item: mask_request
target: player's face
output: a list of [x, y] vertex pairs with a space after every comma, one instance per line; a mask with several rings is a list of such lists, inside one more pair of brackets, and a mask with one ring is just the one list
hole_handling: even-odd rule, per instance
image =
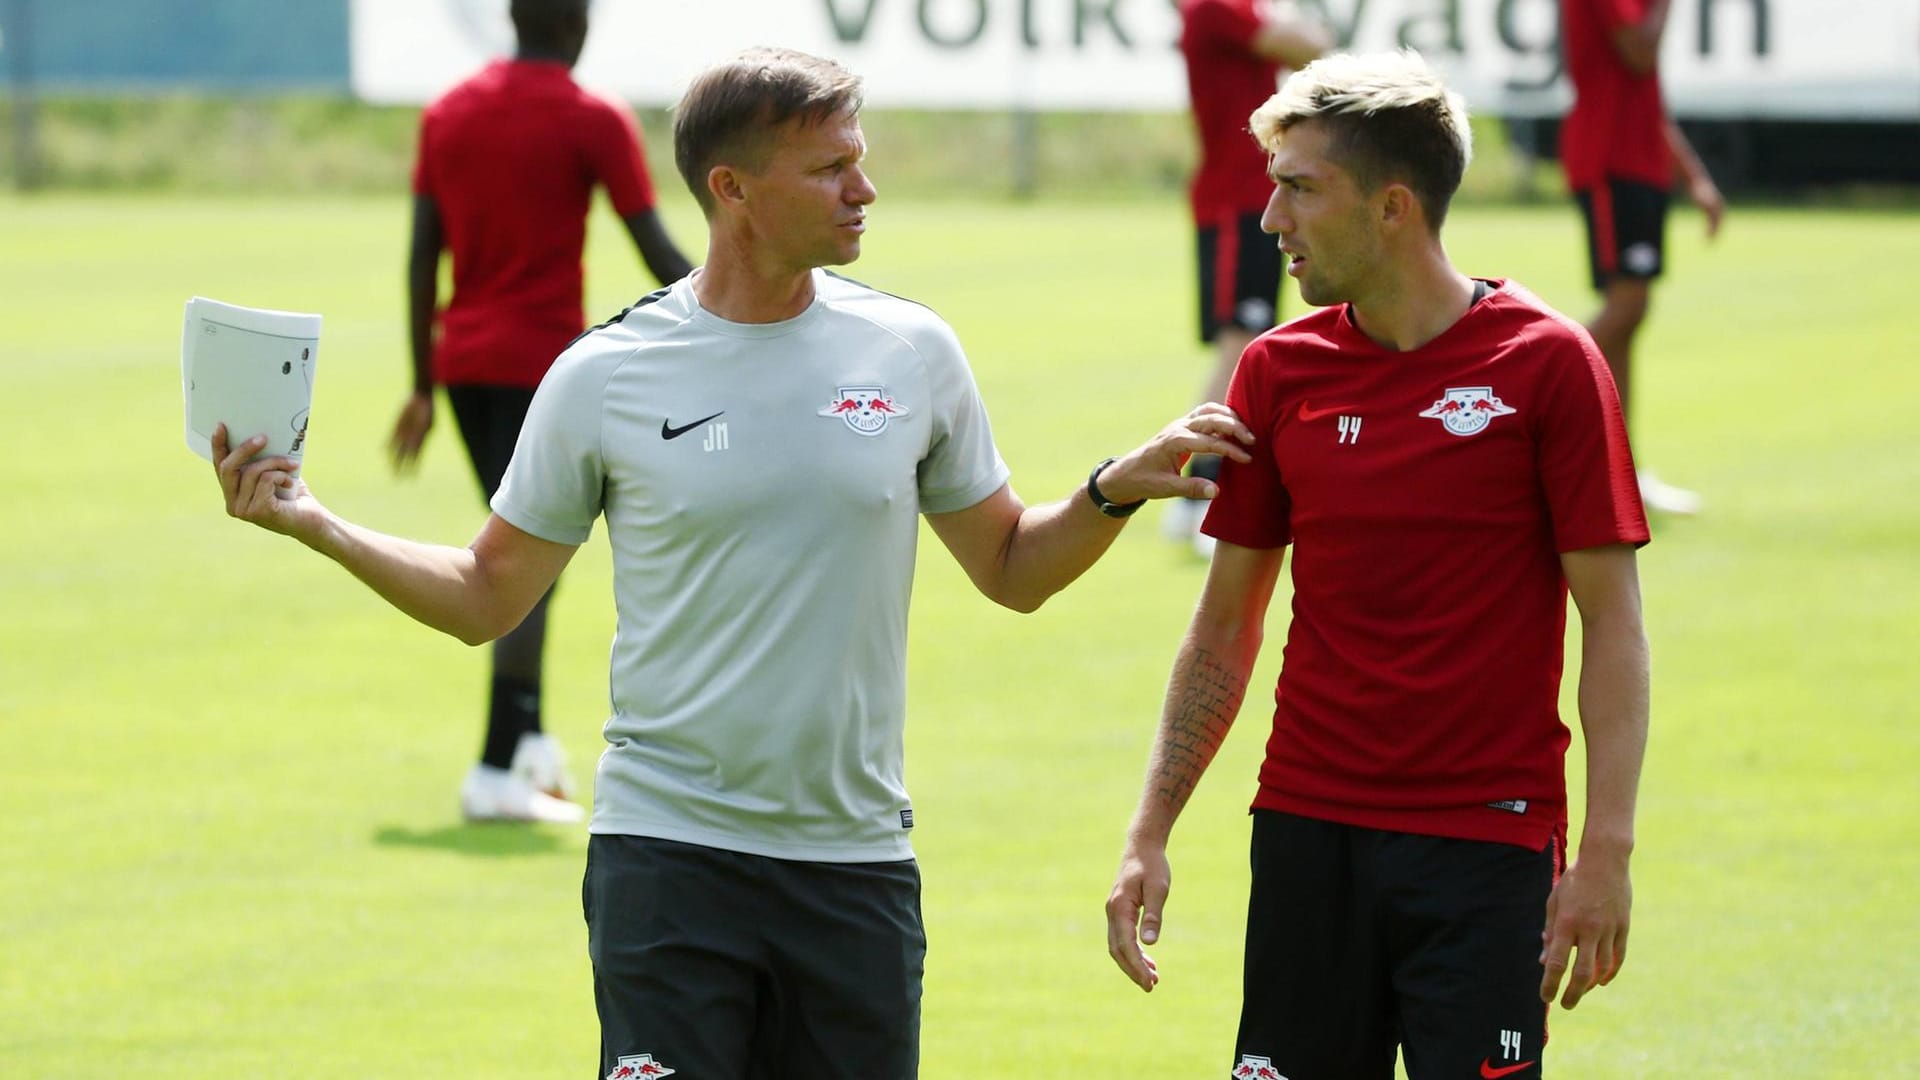
[[1297, 280], [1303, 301], [1319, 306], [1360, 300], [1383, 253], [1372, 201], [1359, 187], [1350, 173], [1329, 156], [1330, 138], [1320, 124], [1310, 121], [1289, 128], [1269, 161], [1269, 174], [1276, 186], [1262, 217], [1262, 230], [1276, 235], [1283, 255], [1290, 261], [1286, 273]]
[[846, 113], [816, 123], [789, 122], [780, 129], [764, 170], [744, 180], [748, 209], [762, 253], [782, 265], [797, 270], [851, 263], [858, 258], [865, 225], [865, 208], [874, 201], [877, 193], [861, 166], [866, 147], [857, 114]]

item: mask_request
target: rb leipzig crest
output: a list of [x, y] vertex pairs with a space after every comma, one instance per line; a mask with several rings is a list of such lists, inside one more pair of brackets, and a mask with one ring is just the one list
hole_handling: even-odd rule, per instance
[[834, 399], [816, 414], [823, 417], [839, 417], [857, 434], [868, 437], [877, 436], [883, 432], [891, 419], [909, 415], [910, 409], [887, 395], [883, 386], [844, 386], [838, 388]]
[[1288, 1080], [1273, 1067], [1269, 1058], [1255, 1055], [1244, 1055], [1231, 1074], [1234, 1080]]
[[1486, 428], [1493, 418], [1516, 413], [1515, 409], [1506, 405], [1494, 394], [1489, 386], [1462, 388], [1448, 388], [1443, 397], [1418, 416], [1439, 419], [1450, 434], [1463, 437], [1477, 434]]
[[607, 1080], [652, 1080], [674, 1074], [678, 1071], [656, 1061], [651, 1053], [621, 1056], [615, 1069], [608, 1074]]

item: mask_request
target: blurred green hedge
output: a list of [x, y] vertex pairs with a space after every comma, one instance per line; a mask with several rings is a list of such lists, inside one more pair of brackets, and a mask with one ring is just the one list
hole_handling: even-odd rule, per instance
[[[64, 190], [170, 190], [216, 193], [359, 192], [389, 194], [406, 189], [419, 114], [416, 108], [375, 106], [333, 96], [238, 97], [178, 96], [113, 98], [51, 98], [38, 103], [36, 126], [41, 186]], [[884, 192], [921, 196], [1013, 194], [1023, 185], [1046, 195], [1177, 195], [1183, 191], [1195, 148], [1186, 116], [1175, 113], [1045, 113], [1022, 119], [1008, 113], [871, 110], [863, 119], [870, 147], [869, 169]], [[1552, 164], [1517, 164], [1496, 121], [1477, 123], [1477, 157], [1462, 198], [1503, 199], [1533, 191], [1557, 193], [1559, 181]], [[657, 184], [678, 187], [670, 153], [670, 115], [662, 110], [638, 111]], [[14, 185], [13, 112], [0, 109], [0, 144], [9, 147], [0, 181]], [[1035, 150], [1024, 177], [1017, 175], [1016, 150], [1025, 129]]]

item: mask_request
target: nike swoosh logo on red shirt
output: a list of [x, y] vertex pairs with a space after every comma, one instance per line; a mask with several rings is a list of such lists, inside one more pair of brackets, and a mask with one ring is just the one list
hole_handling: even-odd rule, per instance
[[1306, 422], [1352, 410], [1358, 407], [1350, 405], [1343, 405], [1317, 410], [1309, 408], [1309, 402], [1303, 401], [1298, 411], [1298, 417], [1301, 421]]
[[1483, 1059], [1480, 1069], [1480, 1075], [1486, 1080], [1497, 1080], [1532, 1066], [1535, 1062], [1531, 1060], [1514, 1065], [1495, 1068], [1488, 1059]]

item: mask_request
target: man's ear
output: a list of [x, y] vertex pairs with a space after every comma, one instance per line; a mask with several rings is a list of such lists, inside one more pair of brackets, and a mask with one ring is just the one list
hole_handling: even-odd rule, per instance
[[716, 165], [710, 169], [707, 178], [707, 186], [716, 206], [737, 204], [746, 201], [746, 194], [742, 186], [740, 173], [736, 168], [726, 165]]
[[1411, 224], [1417, 224], [1423, 216], [1423, 210], [1417, 197], [1405, 183], [1391, 182], [1385, 185], [1381, 194], [1380, 219], [1382, 224], [1398, 228], [1404, 228]]

